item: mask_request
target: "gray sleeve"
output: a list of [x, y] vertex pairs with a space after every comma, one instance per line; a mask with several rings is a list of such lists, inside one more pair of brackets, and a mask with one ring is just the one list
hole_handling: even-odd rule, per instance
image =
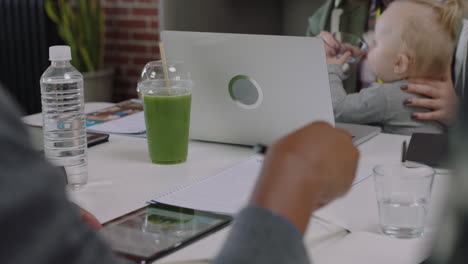
[[66, 263], [70, 264], [83, 263], [119, 263], [113, 253], [88, 225], [81, 220], [77, 208], [68, 201], [65, 193], [63, 180], [59, 171], [44, 161], [40, 154], [33, 150], [25, 128], [21, 122], [14, 105], [0, 86], [0, 214], [0, 233], [3, 237], [0, 241], [0, 258], [3, 263]]
[[335, 120], [340, 122], [357, 123], [363, 124], [383, 122], [384, 120], [387, 107], [387, 100], [383, 90], [386, 89], [379, 84], [375, 84], [365, 89], [363, 89], [358, 93], [347, 94], [343, 86], [343, 81], [346, 77], [340, 65], [330, 64], [328, 68], [332, 102]]
[[235, 220], [227, 241], [220, 253], [212, 264], [236, 264], [251, 263], [260, 264], [283, 263], [305, 264], [310, 262], [302, 240], [302, 236], [294, 226], [284, 218], [260, 207], [250, 206], [242, 210]]

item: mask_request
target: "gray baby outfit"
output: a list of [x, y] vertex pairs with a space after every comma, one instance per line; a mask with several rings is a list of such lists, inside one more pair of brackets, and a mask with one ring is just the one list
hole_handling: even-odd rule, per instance
[[329, 63], [328, 68], [332, 102], [335, 120], [339, 122], [362, 124], [376, 124], [380, 125], [385, 133], [410, 135], [415, 132], [428, 133], [443, 133], [445, 128], [444, 125], [436, 121], [423, 121], [413, 120], [411, 116], [413, 112], [425, 112], [429, 111], [428, 109], [406, 106], [403, 103], [405, 99], [424, 96], [407, 93], [401, 90], [401, 86], [407, 83], [407, 80], [402, 80], [383, 84], [375, 83], [357, 93], [347, 94], [343, 87], [343, 81], [346, 77], [341, 66]]

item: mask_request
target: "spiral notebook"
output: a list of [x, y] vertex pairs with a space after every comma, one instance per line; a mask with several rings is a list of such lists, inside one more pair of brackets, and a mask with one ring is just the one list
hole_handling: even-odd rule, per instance
[[[189, 184], [177, 188], [164, 194], [158, 196], [149, 201], [152, 203], [163, 203], [182, 207], [227, 214], [235, 214], [243, 208], [247, 203], [253, 190], [263, 164], [263, 156], [259, 155], [255, 155], [235, 165], [216, 174], [201, 178]], [[353, 185], [369, 177], [373, 173], [370, 171], [358, 170]]]
[[234, 214], [238, 212], [247, 202], [254, 187], [257, 178], [260, 172], [261, 166], [263, 162], [263, 156], [255, 155], [239, 163], [228, 169], [214, 175], [202, 178], [185, 186], [181, 186], [167, 193], [154, 198], [150, 202], [155, 203], [159, 202], [188, 208], [199, 209], [203, 208], [203, 210], [221, 213]]

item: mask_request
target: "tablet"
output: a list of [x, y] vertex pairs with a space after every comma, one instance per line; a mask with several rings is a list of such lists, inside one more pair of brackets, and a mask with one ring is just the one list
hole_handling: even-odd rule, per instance
[[[29, 134], [32, 140], [33, 148], [38, 151], [43, 152], [44, 148], [43, 141], [43, 130], [41, 126], [27, 125], [26, 126]], [[101, 143], [108, 142], [109, 138], [109, 134], [105, 134], [97, 133], [87, 132], [87, 146], [90, 147], [97, 145]]]
[[105, 224], [100, 233], [105, 240], [110, 244], [113, 250], [123, 257], [138, 263], [149, 263], [191, 243], [228, 225], [233, 220], [231, 216], [224, 215], [158, 203], [152, 204], [111, 221]]

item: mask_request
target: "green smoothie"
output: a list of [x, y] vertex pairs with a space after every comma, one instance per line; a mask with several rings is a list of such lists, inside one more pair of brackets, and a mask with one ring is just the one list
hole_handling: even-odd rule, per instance
[[185, 162], [187, 158], [189, 130], [191, 102], [191, 94], [184, 94], [186, 95], [170, 96], [144, 95], [144, 106], [146, 125], [147, 138], [148, 142], [150, 157], [153, 163], [162, 164], [175, 164]]

